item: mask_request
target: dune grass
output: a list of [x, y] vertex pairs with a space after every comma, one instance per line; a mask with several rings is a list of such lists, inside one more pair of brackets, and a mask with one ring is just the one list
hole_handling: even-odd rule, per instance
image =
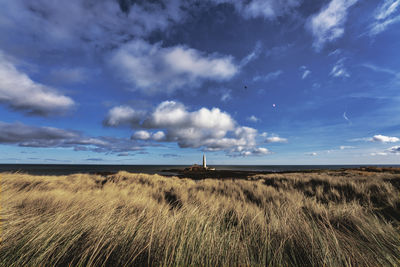
[[105, 177], [93, 175], [80, 174], [65, 176], [34, 176], [16, 173], [0, 173], [2, 239], [0, 247], [0, 266], [47, 266], [58, 265], [87, 266], [174, 265], [229, 266], [244, 265], [259, 266], [400, 266], [400, 178], [399, 174], [356, 171], [349, 171], [317, 173], [300, 173], [261, 175], [247, 179], [233, 180], [208, 179], [196, 181], [188, 179], [169, 178], [156, 175], [136, 174], [123, 172]]

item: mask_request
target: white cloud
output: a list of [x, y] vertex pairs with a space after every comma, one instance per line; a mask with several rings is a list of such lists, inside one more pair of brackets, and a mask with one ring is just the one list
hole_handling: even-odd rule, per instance
[[159, 141], [163, 141], [165, 140], [165, 136], [164, 132], [160, 131], [158, 131], [154, 133], [144, 130], [138, 130], [140, 131], [136, 131], [132, 136], [131, 139], [136, 140], [140, 140], [145, 141], [150, 140]]
[[329, 4], [323, 7], [320, 12], [310, 17], [309, 21], [307, 25], [309, 29], [315, 38], [313, 44], [314, 48], [318, 51], [322, 49], [326, 42], [330, 42], [340, 37], [344, 34], [344, 27], [346, 20], [349, 8], [355, 4], [359, 0], [331, 0]]
[[133, 127], [136, 125], [138, 125], [145, 115], [145, 112], [136, 110], [133, 109], [128, 106], [118, 106], [109, 110], [108, 114], [105, 120], [104, 119], [104, 124], [107, 126], [117, 127], [120, 126], [129, 126]]
[[67, 47], [75, 49], [83, 44], [99, 48], [109, 47], [125, 41], [132, 36], [146, 36], [156, 30], [164, 30], [173, 25], [184, 21], [187, 8], [191, 3], [187, 1], [172, 0], [154, 1], [131, 1], [127, 0], [111, 1], [85, 1], [79, 0], [57, 1], [50, 1], [40, 0], [36, 1], [26, 0], [15, 0], [4, 2], [0, 11], [0, 16], [5, 23], [0, 25], [0, 30], [5, 24], [4, 30], [8, 35], [19, 34], [23, 36], [39, 36], [38, 45], [45, 47], [52, 43], [52, 48], [63, 49]]
[[305, 66], [301, 66], [300, 69], [301, 72], [302, 70], [302, 78], [303, 80], [307, 78], [311, 73], [310, 69], [309, 71], [308, 68]]
[[385, 19], [395, 12], [399, 6], [400, 4], [400, 0], [386, 0], [380, 5], [381, 6], [377, 8], [375, 18], [378, 20]]
[[351, 126], [352, 123], [350, 119], [348, 117], [346, 113], [346, 112], [343, 113], [343, 117]]
[[400, 146], [394, 146], [388, 149], [386, 150], [390, 153], [397, 154], [400, 154]]
[[138, 131], [137, 131], [132, 135], [132, 139], [145, 140], [147, 140], [151, 138], [151, 134], [148, 131], [142, 130]]
[[311, 153], [306, 153], [306, 155], [311, 156], [316, 156], [319, 154], [315, 152], [309, 152]]
[[18, 70], [14, 64], [0, 51], [0, 103], [4, 103], [11, 108], [17, 110], [27, 113], [39, 115], [51, 115], [64, 112], [74, 106], [74, 101], [70, 98], [59, 93], [53, 88], [34, 81], [26, 74]]
[[158, 131], [152, 134], [152, 139], [156, 141], [163, 141], [165, 138], [165, 136], [164, 132], [160, 131]]
[[378, 135], [374, 135], [373, 137], [357, 138], [349, 140], [350, 141], [357, 141], [374, 142], [388, 143], [392, 143], [399, 142], [400, 140], [400, 139], [396, 137], [393, 137], [381, 135], [380, 134]]
[[260, 81], [268, 82], [277, 79], [281, 74], [282, 76], [283, 72], [282, 70], [278, 70], [274, 72], [271, 72], [263, 76], [258, 75], [258, 76], [253, 77], [253, 81], [255, 82]]
[[308, 76], [312, 73], [311, 72], [310, 70], [305, 70], [302, 76], [302, 79], [308, 78], [306, 77]]
[[229, 80], [239, 71], [239, 67], [235, 64], [232, 56], [224, 56], [213, 54], [207, 55], [197, 50], [183, 46], [176, 46], [167, 48], [163, 48], [160, 43], [154, 44], [150, 44], [140, 39], [136, 39], [120, 47], [112, 56], [110, 62], [111, 66], [117, 69], [123, 79], [127, 82], [132, 84], [134, 88], [142, 91], [146, 93], [165, 92], [171, 92], [184, 87], [198, 87], [203, 80], [213, 80], [220, 81]]
[[340, 148], [339, 146], [340, 150], [350, 149], [354, 149], [356, 147], [352, 146], [340, 146]]
[[[188, 111], [187, 107], [181, 103], [173, 101], [164, 101], [157, 106], [152, 112], [149, 112], [143, 120], [139, 122], [136, 119], [133, 127], [143, 128], [133, 134], [132, 139], [153, 142], [176, 142], [181, 148], [203, 148], [208, 151], [217, 151], [224, 150], [228, 155], [235, 156], [261, 155], [269, 153], [268, 149], [258, 147], [257, 142], [258, 131], [255, 129], [238, 125], [228, 113], [224, 112], [217, 108], [203, 108], [193, 111]], [[134, 112], [132, 108], [126, 109], [127, 115], [125, 116], [119, 115], [119, 117], [130, 118]], [[153, 134], [150, 130], [159, 130]]]
[[382, 4], [375, 10], [375, 18], [374, 22], [370, 25], [370, 29], [369, 34], [372, 36], [376, 35], [386, 30], [386, 28], [392, 24], [394, 24], [400, 22], [400, 15], [395, 15], [397, 10], [400, 5], [400, 0], [384, 0]]
[[272, 136], [265, 139], [266, 144], [267, 143], [286, 143], [288, 142], [287, 138], [283, 138], [278, 136]]
[[350, 76], [350, 75], [344, 65], [345, 58], [343, 58], [338, 61], [337, 62], [333, 67], [330, 73], [330, 75], [334, 77], [338, 77], [349, 78]]
[[244, 58], [242, 59], [240, 63], [240, 67], [244, 67], [245, 66], [251, 62], [258, 58], [261, 53], [261, 49], [262, 47], [261, 42], [257, 42], [253, 51]]
[[226, 0], [212, 0], [213, 2], [218, 3], [229, 3], [233, 5], [238, 13], [244, 17], [248, 19], [261, 17], [266, 19], [273, 20], [280, 16], [290, 13], [293, 9], [301, 5], [302, 0], [252, 0], [248, 1]]
[[225, 90], [227, 91], [223, 91], [221, 97], [221, 101], [225, 102], [230, 100], [231, 98], [232, 100], [231, 91], [232, 90]]
[[248, 121], [256, 123], [256, 122], [260, 121], [260, 119], [253, 115], [245, 119], [249, 120]]
[[382, 135], [376, 135], [372, 137], [372, 141], [376, 142], [389, 143], [399, 142], [400, 140], [399, 138], [395, 137], [386, 136]]
[[374, 65], [375, 64], [366, 63], [364, 64], [362, 64], [362, 66], [367, 68], [376, 72], [385, 73], [398, 77], [400, 77], [400, 73], [392, 69], [382, 67]]
[[372, 156], [385, 156], [389, 155], [385, 152], [374, 152], [369, 154]]

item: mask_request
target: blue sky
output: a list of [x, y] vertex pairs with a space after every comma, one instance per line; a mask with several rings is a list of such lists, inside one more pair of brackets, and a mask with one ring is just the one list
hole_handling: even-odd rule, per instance
[[400, 0], [325, 0], [317, 1], [295, 0], [254, 0], [244, 1], [222, 0], [185, 1], [85, 0], [55, 1], [1, 0], [0, 18], [0, 163], [157, 164], [189, 164], [201, 161], [201, 153], [206, 152], [209, 164], [398, 164], [400, 157], [400, 52]]

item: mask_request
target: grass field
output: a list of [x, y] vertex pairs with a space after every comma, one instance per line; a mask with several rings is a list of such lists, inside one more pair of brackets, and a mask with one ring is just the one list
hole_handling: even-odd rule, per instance
[[266, 266], [400, 266], [400, 173], [348, 170], [316, 173], [299, 173], [258, 175], [247, 179], [227, 180], [206, 179], [197, 181], [188, 179], [169, 178], [156, 175], [136, 174], [121, 172], [107, 177], [81, 174], [66, 176], [33, 176], [16, 173], [0, 173], [2, 239], [0, 247], [0, 266], [50, 266], [54, 265], [73, 266], [178, 265], [216, 265], [233, 266], [237, 265]]

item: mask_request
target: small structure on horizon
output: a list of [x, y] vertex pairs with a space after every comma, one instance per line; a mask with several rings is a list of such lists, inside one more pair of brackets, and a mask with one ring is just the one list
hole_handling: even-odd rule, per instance
[[203, 162], [202, 166], [198, 165], [199, 164], [194, 164], [190, 167], [184, 169], [184, 171], [196, 172], [207, 171], [211, 171], [215, 170], [215, 168], [211, 168], [207, 167], [206, 162], [206, 157], [204, 153], [203, 156]]

